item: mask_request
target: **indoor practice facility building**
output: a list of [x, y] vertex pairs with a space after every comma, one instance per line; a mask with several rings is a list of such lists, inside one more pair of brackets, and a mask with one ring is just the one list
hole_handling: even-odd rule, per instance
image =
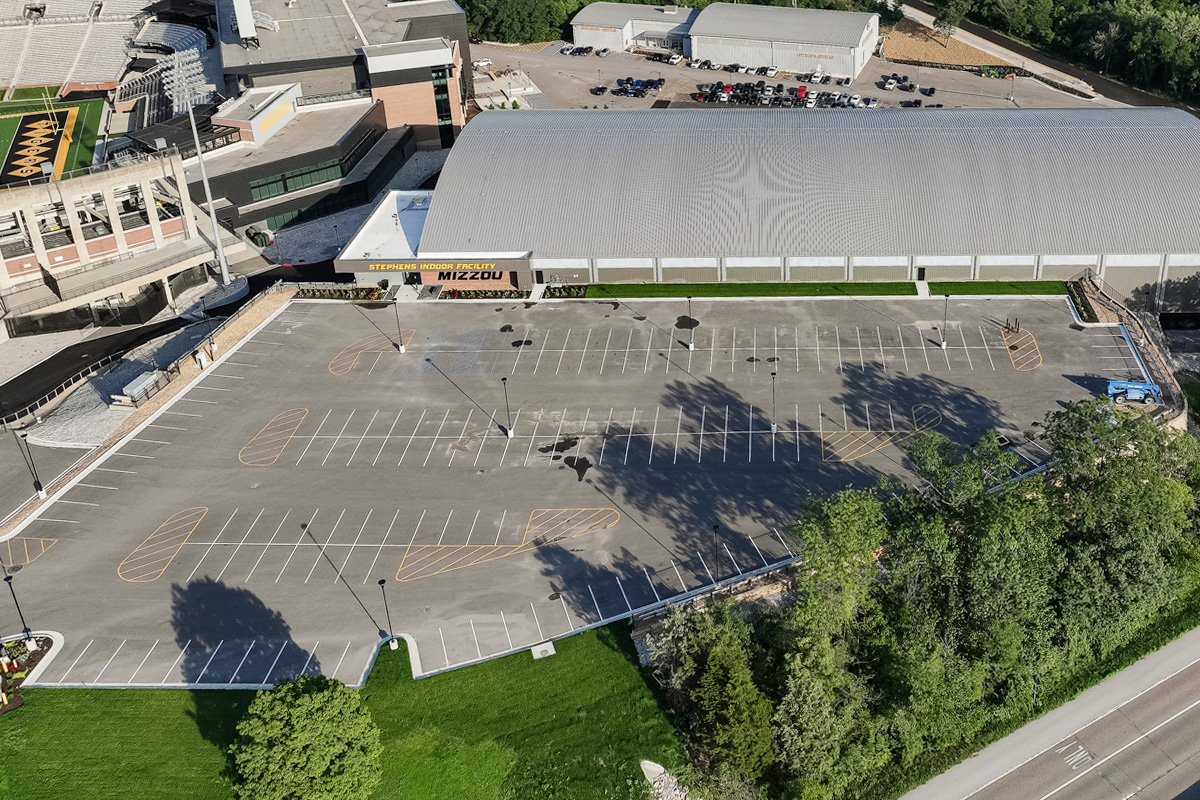
[[[464, 129], [430, 198], [389, 193], [335, 261], [336, 270], [355, 273], [359, 280], [527, 288], [537, 283], [991, 280], [1068, 280], [1091, 269], [1123, 295], [1163, 310], [1200, 310], [1200, 233], [1194, 224], [1194, 189], [1200, 166], [1200, 121], [1181, 110], [1162, 108], [1120, 109], [885, 109], [859, 114], [817, 109], [790, 116], [767, 110], [485, 111]], [[585, 191], [564, 177], [594, 163], [621, 163], [622, 180], [598, 182]], [[1132, 151], [1143, 155], [1136, 170], [1122, 169]]]

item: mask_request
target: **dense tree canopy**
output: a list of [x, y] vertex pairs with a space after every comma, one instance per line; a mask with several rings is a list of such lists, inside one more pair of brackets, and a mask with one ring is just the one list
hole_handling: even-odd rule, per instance
[[380, 760], [381, 748], [379, 731], [359, 697], [359, 693], [325, 677], [303, 676], [296, 680], [282, 682], [272, 690], [259, 692], [238, 728], [240, 740], [232, 746], [238, 781], [234, 786], [238, 796], [247, 800], [366, 800], [380, 781]]
[[1046, 694], [1095, 672], [1103, 659], [1127, 643], [1174, 601], [1193, 597], [1200, 581], [1196, 559], [1200, 445], [1188, 435], [1158, 426], [1139, 411], [1115, 411], [1105, 401], [1072, 404], [1046, 418], [1043, 435], [1054, 459], [1053, 470], [1016, 479], [1017, 459], [990, 433], [965, 450], [935, 432], [913, 441], [907, 454], [922, 490], [883, 484], [874, 491], [851, 489], [805, 501], [792, 531], [803, 557], [792, 602], [756, 612], [724, 603], [700, 614], [674, 610], [653, 645], [659, 672], [700, 760], [752, 779], [761, 776], [770, 796], [816, 799], [859, 797], [877, 781], [928, 752], [954, 747], [995, 726], [1025, 718]]

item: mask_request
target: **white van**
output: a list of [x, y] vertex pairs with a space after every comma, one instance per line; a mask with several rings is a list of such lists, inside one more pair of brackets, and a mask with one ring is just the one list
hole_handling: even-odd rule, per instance
[[676, 65], [680, 64], [683, 60], [682, 56], [678, 54], [673, 54], [668, 60], [669, 65]]

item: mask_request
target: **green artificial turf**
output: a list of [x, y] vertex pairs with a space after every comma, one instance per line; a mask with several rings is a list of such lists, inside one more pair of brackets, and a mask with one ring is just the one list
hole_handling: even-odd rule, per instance
[[[641, 675], [625, 625], [615, 625], [557, 642], [558, 655], [535, 662], [527, 652], [414, 682], [406, 649], [382, 650], [363, 695], [383, 737], [383, 781], [375, 797], [432, 800], [643, 797], [646, 787], [637, 763], [644, 757], [676, 769], [684, 763], [684, 753], [672, 727]], [[31, 796], [47, 800], [87, 797], [93, 800], [231, 798], [225, 751], [254, 692], [239, 691], [28, 689], [24, 707], [0, 719], [0, 798]]]
[[1065, 295], [1067, 291], [1065, 281], [957, 281], [953, 282], [929, 282], [930, 293], [934, 296], [953, 295]]
[[[103, 110], [103, 100], [80, 101], [82, 102], [53, 103], [50, 108], [57, 110], [79, 107], [71, 136], [64, 168], [65, 173], [92, 164]], [[45, 112], [45, 104], [38, 102], [26, 101], [0, 102], [0, 115]], [[0, 156], [6, 154], [18, 128], [20, 117], [0, 118]]]
[[826, 297], [849, 296], [916, 295], [915, 285], [911, 282], [864, 282], [860, 283], [716, 283], [694, 284], [596, 284], [588, 286], [586, 297], [596, 299], [622, 298], [703, 297], [773, 297], [806, 296]]
[[55, 85], [53, 86], [31, 87], [18, 88], [13, 91], [12, 95], [12, 99], [17, 101], [21, 100], [38, 99], [45, 97], [56, 97], [59, 86]]

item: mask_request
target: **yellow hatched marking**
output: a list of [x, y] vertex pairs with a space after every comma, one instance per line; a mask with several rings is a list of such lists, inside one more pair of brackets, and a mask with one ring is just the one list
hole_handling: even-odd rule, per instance
[[127, 582], [150, 582], [158, 579], [162, 575], [207, 513], [208, 507], [195, 507], [181, 511], [165, 520], [158, 529], [129, 554], [118, 567], [118, 576]]
[[239, 462], [249, 466], [268, 466], [274, 464], [279, 458], [308, 414], [308, 408], [297, 408], [283, 412], [272, 419], [239, 451]]
[[1031, 371], [1042, 365], [1042, 355], [1035, 338], [1031, 332], [1027, 331], [1011, 334], [1002, 330], [1002, 335], [1014, 369], [1018, 371]]
[[[364, 353], [372, 353], [391, 352], [395, 351], [395, 340], [388, 335], [380, 333], [359, 340], [340, 351], [329, 363], [328, 368], [331, 374], [340, 376], [349, 373], [355, 365], [360, 355]], [[405, 349], [409, 347], [415, 334], [415, 329], [402, 329], [401, 334]]]
[[621, 514], [613, 508], [568, 508], [564, 509], [536, 509], [531, 512], [521, 543], [517, 545], [410, 545], [406, 549], [396, 575], [398, 581], [416, 580], [504, 558], [570, 538], [575, 538], [616, 526]]
[[828, 431], [821, 433], [822, 451], [822, 460], [832, 462], [846, 462], [859, 459], [890, 446], [904, 441], [939, 425], [942, 419], [940, 412], [928, 405], [918, 405], [912, 409], [912, 428], [907, 430], [898, 429], [892, 430], [870, 431], [853, 430], [847, 431]]
[[21, 565], [26, 565], [31, 563], [56, 543], [57, 539], [33, 537], [20, 537], [3, 542], [4, 549], [0, 551], [0, 561], [6, 568]]

